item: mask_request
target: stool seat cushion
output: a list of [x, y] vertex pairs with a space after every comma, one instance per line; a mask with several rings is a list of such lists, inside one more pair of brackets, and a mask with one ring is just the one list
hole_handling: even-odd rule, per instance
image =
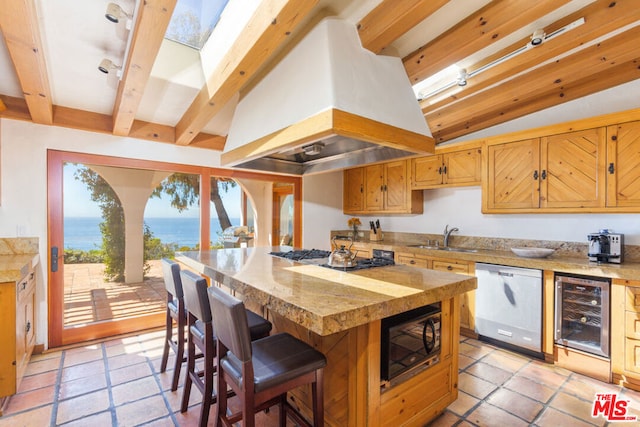
[[267, 320], [263, 317], [247, 309], [245, 309], [247, 316], [248, 325], [250, 330], [251, 339], [254, 340], [265, 337], [269, 334], [272, 328], [272, 324]]
[[[255, 391], [259, 392], [300, 376], [324, 367], [327, 363], [324, 355], [307, 344], [287, 333], [280, 333], [251, 342], [252, 347]], [[225, 370], [234, 378], [237, 384], [241, 384], [242, 378], [242, 363], [229, 351], [226, 356], [220, 362]]]

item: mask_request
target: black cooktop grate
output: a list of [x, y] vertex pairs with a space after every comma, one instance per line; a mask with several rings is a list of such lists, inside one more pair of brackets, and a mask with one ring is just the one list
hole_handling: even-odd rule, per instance
[[270, 252], [271, 255], [292, 260], [298, 261], [304, 259], [308, 259], [327, 258], [332, 253], [324, 250], [314, 249], [309, 250], [295, 250], [284, 252]]

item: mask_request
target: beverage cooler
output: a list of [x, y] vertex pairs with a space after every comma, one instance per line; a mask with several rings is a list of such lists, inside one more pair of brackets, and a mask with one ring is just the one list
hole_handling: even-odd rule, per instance
[[610, 283], [608, 279], [601, 278], [555, 274], [555, 343], [561, 345], [604, 357], [609, 357], [609, 330], [610, 308], [609, 297]]

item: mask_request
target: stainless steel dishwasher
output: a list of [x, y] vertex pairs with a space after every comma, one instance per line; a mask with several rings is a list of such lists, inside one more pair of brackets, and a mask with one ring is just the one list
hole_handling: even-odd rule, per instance
[[481, 339], [538, 357], [542, 357], [542, 271], [540, 270], [480, 263], [476, 263], [477, 288], [475, 293], [476, 297], [475, 328]]

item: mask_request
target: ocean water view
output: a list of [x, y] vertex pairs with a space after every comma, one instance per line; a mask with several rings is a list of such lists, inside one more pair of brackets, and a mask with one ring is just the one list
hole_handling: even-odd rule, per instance
[[[144, 222], [148, 225], [155, 238], [159, 238], [164, 244], [175, 243], [180, 247], [184, 246], [193, 247], [199, 242], [199, 218], [186, 217], [184, 218], [172, 217], [170, 218], [145, 218]], [[64, 249], [75, 249], [87, 251], [101, 248], [102, 236], [99, 228], [102, 218], [86, 217], [65, 217], [64, 224]], [[222, 231], [217, 218], [212, 218], [210, 226], [211, 234], [211, 240], [215, 242]], [[240, 225], [240, 218], [230, 218], [232, 225]]]

